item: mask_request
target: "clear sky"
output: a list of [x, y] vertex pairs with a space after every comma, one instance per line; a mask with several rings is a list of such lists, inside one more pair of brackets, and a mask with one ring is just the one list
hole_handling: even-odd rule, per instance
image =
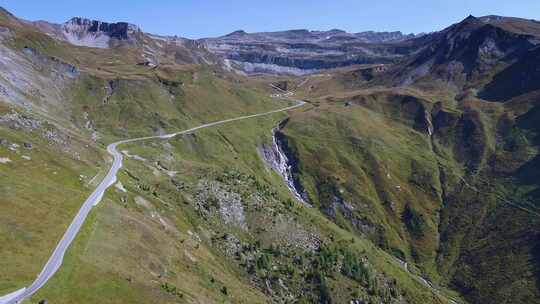
[[91, 0], [0, 0], [0, 5], [7, 9], [19, 17], [30, 20], [44, 20], [61, 23], [75, 16], [79, 16], [106, 21], [127, 21], [138, 25], [146, 32], [195, 38], [219, 36], [240, 29], [250, 32], [296, 29], [326, 30], [336, 28], [352, 32], [369, 30], [384, 31], [400, 30], [407, 33], [429, 32], [441, 29], [464, 18], [470, 14], [480, 16], [492, 14], [521, 17], [532, 19], [540, 19], [540, 0], [354, 0], [269, 0], [265, 1], [253, 0]]

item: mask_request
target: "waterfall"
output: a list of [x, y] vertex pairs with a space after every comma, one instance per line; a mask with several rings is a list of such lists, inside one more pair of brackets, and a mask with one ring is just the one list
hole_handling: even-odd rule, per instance
[[293, 174], [294, 169], [297, 164], [291, 156], [286, 145], [286, 143], [279, 139], [280, 126], [282, 126], [283, 122], [276, 127], [272, 129], [272, 147], [263, 147], [262, 151], [264, 159], [268, 164], [273, 169], [284, 179], [288, 188], [299, 201], [307, 204], [307, 196], [301, 185], [294, 179]]

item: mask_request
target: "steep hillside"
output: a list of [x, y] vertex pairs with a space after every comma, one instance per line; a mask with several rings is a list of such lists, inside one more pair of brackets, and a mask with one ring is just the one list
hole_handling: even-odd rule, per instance
[[[443, 31], [431, 34], [426, 37], [420, 38], [428, 41], [420, 52], [394, 68], [392, 74], [395, 82], [404, 85], [415, 84], [426, 87], [433, 87], [439, 81], [439, 87], [443, 85], [450, 86], [453, 91], [458, 93], [462, 90], [472, 87], [481, 87], [504, 68], [520, 59], [539, 43], [538, 32], [533, 28], [538, 28], [538, 24], [534, 21], [521, 20], [521, 27], [505, 19], [481, 18], [470, 16], [461, 22], [451, 26]], [[523, 28], [530, 29], [522, 24], [531, 24], [532, 32], [524, 33]]]
[[[318, 106], [314, 112], [293, 116], [283, 130], [297, 163], [297, 179], [309, 195], [310, 201], [335, 222], [357, 233], [369, 235], [372, 240], [390, 253], [417, 265], [428, 278], [441, 284], [448, 284], [460, 292], [472, 303], [537, 303], [539, 298], [538, 278], [538, 229], [539, 219], [537, 170], [538, 160], [538, 129], [535, 122], [538, 112], [539, 92], [534, 80], [538, 67], [535, 22], [520, 19], [469, 18], [441, 32], [424, 37], [427, 47], [418, 54], [386, 71], [376, 72], [371, 79], [364, 77], [374, 69], [342, 70], [327, 76], [314, 75], [303, 80], [287, 80]], [[382, 85], [400, 84], [400, 87], [386, 88]], [[523, 31], [532, 28], [531, 34]]]
[[471, 99], [456, 104], [450, 100], [440, 102], [432, 96], [406, 91], [368, 91], [350, 96], [320, 100], [315, 111], [292, 116], [283, 131], [297, 161], [299, 184], [307, 191], [310, 202], [340, 226], [362, 235], [367, 235], [376, 244], [398, 258], [420, 267], [422, 274], [439, 284], [450, 284], [473, 303], [536, 303], [538, 299], [538, 233], [539, 223], [538, 184], [534, 177], [537, 169], [537, 128], [531, 125], [537, 107], [522, 115], [509, 116], [512, 110], [489, 102]]
[[540, 47], [535, 47], [527, 52], [513, 63], [494, 76], [492, 81], [488, 83], [480, 93], [480, 96], [485, 99], [497, 101], [503, 101], [518, 97], [522, 95], [530, 94], [540, 90], [540, 86], [537, 81], [540, 76]]

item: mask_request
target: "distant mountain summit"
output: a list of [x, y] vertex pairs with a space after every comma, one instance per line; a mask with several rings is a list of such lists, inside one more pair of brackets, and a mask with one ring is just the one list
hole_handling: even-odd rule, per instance
[[221, 40], [240, 39], [246, 41], [269, 42], [273, 41], [290, 42], [295, 42], [300, 43], [304, 42], [308, 43], [331, 41], [336, 38], [350, 38], [347, 40], [354, 40], [357, 42], [374, 43], [397, 42], [418, 37], [418, 35], [412, 34], [404, 34], [400, 31], [390, 32], [384, 32], [368, 31], [356, 33], [349, 33], [340, 29], [333, 29], [326, 31], [312, 31], [305, 29], [295, 29], [283, 31], [247, 33], [245, 30], [238, 30], [220, 37], [204, 39], [217, 41]]
[[285, 31], [250, 33], [240, 30], [215, 38], [200, 39], [210, 51], [223, 58], [230, 64], [248, 73], [274, 73], [301, 74], [310, 73], [322, 69], [332, 68], [358, 64], [389, 63], [393, 62], [413, 51], [407, 45], [397, 48], [396, 45], [419, 36], [412, 34], [406, 35], [400, 32], [376, 32], [372, 31], [356, 33], [351, 33], [338, 29], [334, 29], [327, 31], [312, 31], [305, 29], [294, 29]]
[[239, 30], [235, 31], [224, 36], [222, 37], [241, 37], [247, 35], [249, 35], [243, 30]]
[[112, 23], [103, 22], [95, 20], [91, 20], [78, 17], [74, 17], [63, 25], [63, 29], [66, 37], [75, 44], [81, 41], [84, 43], [86, 37], [90, 36], [93, 37], [103, 36], [109, 39], [126, 40], [135, 39], [134, 35], [141, 32], [140, 28], [138, 26], [124, 22]]
[[74, 45], [81, 46], [101, 48], [107, 48], [113, 45], [123, 42], [134, 43], [141, 32], [140, 28], [136, 25], [125, 22], [110, 23], [101, 21], [88, 19], [80, 17], [75, 17], [62, 24], [54, 24], [43, 21], [34, 22], [35, 25], [48, 34], [58, 39], [66, 41]]
[[126, 47], [131, 50], [138, 65], [153, 67], [166, 62], [177, 64], [207, 63], [212, 64], [218, 62], [217, 58], [212, 54], [200, 43], [194, 40], [176, 36], [163, 36], [143, 32], [139, 26], [126, 22], [107, 22], [79, 17], [75, 17], [62, 24], [57, 24], [44, 21], [25, 22], [32, 25], [40, 31], [55, 39], [75, 46], [106, 49], [111, 48]]

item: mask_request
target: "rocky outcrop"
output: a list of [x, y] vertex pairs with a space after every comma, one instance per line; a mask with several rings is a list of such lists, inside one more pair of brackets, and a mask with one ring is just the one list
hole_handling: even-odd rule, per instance
[[228, 188], [226, 185], [217, 181], [201, 181], [198, 186], [198, 193], [196, 197], [197, 208], [203, 216], [208, 216], [217, 215], [226, 224], [236, 226], [244, 230], [248, 229], [241, 195]]
[[[0, 116], [0, 126], [5, 126], [12, 129], [37, 134], [41, 136], [48, 144], [56, 147], [67, 153], [73, 153], [72, 142], [72, 138], [68, 135], [67, 135], [48, 121], [44, 121], [22, 113], [13, 110]], [[30, 143], [22, 143], [26, 149], [32, 149], [33, 145]], [[15, 148], [19, 148], [20, 145], [16, 144]]]
[[23, 52], [41, 72], [48, 72], [49, 76], [50, 76], [58, 80], [69, 79], [73, 79], [79, 76], [80, 72], [78, 68], [71, 64], [64, 62], [56, 57], [48, 56], [33, 49], [29, 47], [24, 47]]
[[135, 42], [135, 34], [139, 33], [140, 29], [135, 25], [124, 22], [110, 23], [77, 17], [70, 20], [62, 25], [62, 35], [67, 41], [75, 45], [92, 47], [105, 48], [109, 47], [114, 41], [122, 41]]
[[33, 105], [38, 105], [32, 101], [36, 100], [40, 101], [39, 105], [45, 111], [49, 111], [61, 101], [64, 95], [62, 91], [80, 75], [79, 69], [73, 65], [68, 63], [57, 57], [48, 55], [28, 46], [21, 49], [13, 49], [7, 46], [7, 44], [0, 43], [0, 69], [1, 73], [0, 82], [0, 97], [7, 102], [16, 104], [27, 110]]
[[141, 30], [135, 25], [130, 24], [125, 22], [111, 23], [103, 22], [95, 20], [91, 20], [83, 18], [76, 17], [67, 22], [64, 26], [71, 25], [85, 29], [90, 33], [98, 33], [100, 32], [105, 34], [112, 38], [115, 38], [121, 40], [125, 40], [129, 39], [131, 34]]
[[303, 57], [292, 57], [285, 55], [287, 54], [243, 51], [241, 52], [228, 54], [226, 58], [239, 62], [246, 62], [254, 64], [266, 64], [287, 67], [297, 68], [303, 70], [310, 70], [314, 71], [323, 69], [327, 69], [352, 65], [359, 64], [388, 63], [392, 62], [391, 59], [380, 56], [372, 56], [365, 54], [358, 54], [350, 56], [346, 56], [344, 53], [337, 57], [321, 55], [310, 56], [308, 53]]
[[142, 32], [138, 26], [124, 22], [110, 23], [96, 20], [92, 20], [80, 17], [75, 17], [62, 24], [56, 24], [43, 21], [32, 22], [38, 29], [59, 40], [66, 41], [74, 45], [98, 48], [106, 48], [123, 43], [133, 44], [138, 41]]
[[139, 33], [140, 29], [136, 26], [125, 22], [111, 23], [104, 22], [77, 17], [75, 17], [62, 25], [62, 34], [66, 40], [75, 45], [102, 48], [108, 48], [113, 40], [135, 42], [135, 34]]

